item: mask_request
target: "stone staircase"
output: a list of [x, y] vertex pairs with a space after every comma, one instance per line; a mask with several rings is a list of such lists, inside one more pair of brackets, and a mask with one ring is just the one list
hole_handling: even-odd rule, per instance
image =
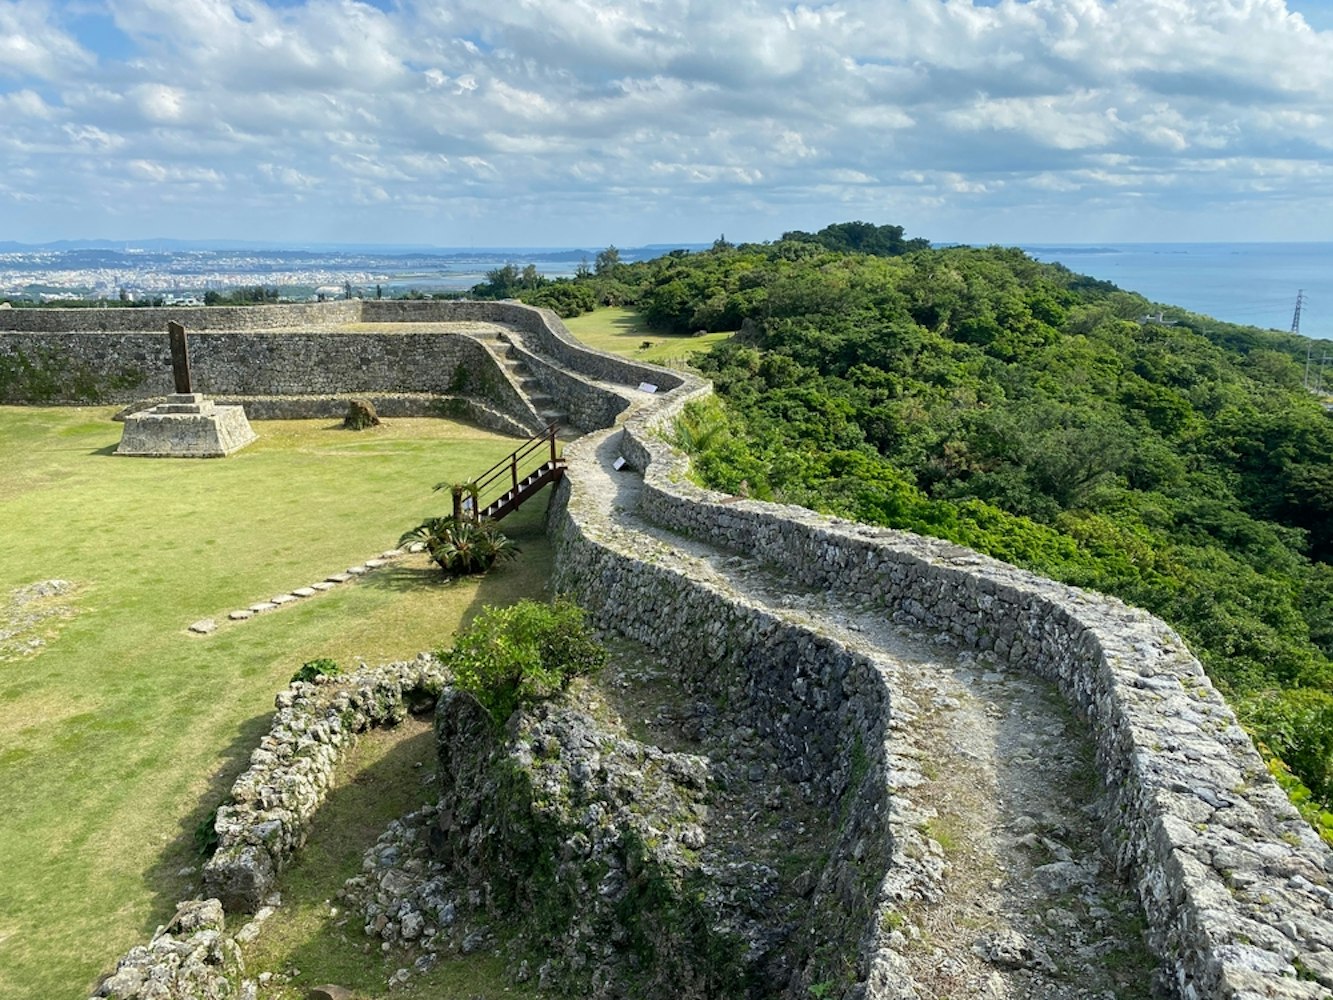
[[478, 342], [482, 344], [495, 361], [504, 378], [515, 388], [531, 409], [535, 424], [534, 429], [555, 424], [562, 439], [569, 439], [578, 435], [570, 426], [569, 414], [562, 409], [532, 372], [530, 368], [514, 349], [509, 332], [498, 332], [491, 336], [477, 337]]
[[569, 415], [558, 407], [553, 397], [549, 395], [541, 384], [532, 374], [525, 361], [514, 356], [511, 346], [506, 352], [502, 363], [511, 376], [517, 381], [519, 387], [535, 409], [542, 422], [548, 425], [555, 424], [559, 427], [568, 427]]

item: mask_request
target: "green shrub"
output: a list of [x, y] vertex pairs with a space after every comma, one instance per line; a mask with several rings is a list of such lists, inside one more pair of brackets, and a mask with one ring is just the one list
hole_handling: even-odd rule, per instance
[[520, 548], [489, 521], [475, 522], [466, 519], [457, 521], [451, 517], [429, 518], [401, 536], [398, 543], [400, 547], [415, 542], [423, 542], [430, 556], [447, 575], [466, 575], [486, 572], [498, 561], [512, 559], [520, 553]]
[[567, 599], [558, 599], [549, 605], [526, 600], [504, 608], [486, 607], [466, 629], [456, 634], [453, 649], [440, 651], [439, 658], [451, 672], [455, 686], [474, 695], [499, 726], [519, 707], [550, 697], [566, 687], [573, 678], [595, 672], [605, 664], [608, 652], [595, 638], [580, 607]]
[[1238, 713], [1257, 741], [1268, 747], [1322, 804], [1333, 800], [1333, 696], [1322, 690], [1307, 688], [1270, 689], [1247, 699], [1238, 706]]
[[207, 815], [195, 828], [193, 835], [193, 839], [197, 855], [200, 859], [207, 860], [215, 854], [219, 843], [219, 837], [216, 830], [216, 823], [218, 807], [214, 807]]
[[331, 677], [341, 675], [344, 671], [334, 660], [327, 658], [317, 658], [304, 664], [291, 678], [291, 682], [313, 682], [317, 677], [324, 676]]

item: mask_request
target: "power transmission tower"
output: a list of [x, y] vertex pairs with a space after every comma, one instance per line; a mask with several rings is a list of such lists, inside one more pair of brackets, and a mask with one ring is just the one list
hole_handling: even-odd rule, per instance
[[[1303, 301], [1303, 289], [1298, 291], [1292, 322], [1291, 333], [1300, 336], [1300, 323]], [[1304, 388], [1310, 391], [1310, 374], [1313, 346], [1312, 341], [1307, 347], [1307, 362], [1305, 367]]]

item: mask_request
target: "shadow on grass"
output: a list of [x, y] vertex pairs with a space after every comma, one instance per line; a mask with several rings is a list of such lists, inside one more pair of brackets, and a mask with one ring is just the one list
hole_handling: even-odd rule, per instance
[[[198, 869], [204, 863], [196, 844], [196, 831], [213, 810], [228, 797], [232, 784], [248, 764], [250, 755], [271, 725], [273, 713], [265, 713], [245, 721], [238, 729], [234, 738], [220, 754], [218, 764], [194, 808], [182, 819], [174, 837], [160, 852], [157, 860], [145, 873], [145, 881], [152, 895], [153, 907], [143, 928], [146, 935], [151, 934], [158, 925], [166, 923], [174, 914], [178, 902], [195, 896], [203, 889]], [[196, 869], [192, 874], [179, 874], [187, 868]]]
[[357, 582], [359, 586], [396, 593], [414, 592], [426, 588], [454, 585], [461, 580], [466, 581], [468, 577], [452, 577], [445, 574], [433, 563], [414, 565], [396, 563], [365, 576]]
[[651, 332], [645, 320], [636, 312], [632, 312], [609, 319], [605, 324], [606, 328], [614, 330], [616, 336], [637, 335], [644, 335]]
[[119, 446], [119, 442], [102, 447], [89, 452], [89, 456], [114, 456]]
[[[424, 555], [411, 557], [412, 561], [401, 561], [360, 578], [358, 585], [400, 593], [417, 591], [423, 588], [445, 588], [466, 584], [476, 584], [479, 589], [471, 608], [485, 604], [508, 603], [519, 598], [513, 595], [518, 574], [513, 573], [521, 562], [536, 563], [540, 573], [545, 577], [551, 570], [551, 549], [546, 529], [549, 500], [553, 494], [549, 490], [500, 523], [501, 530], [520, 550], [514, 562], [499, 563], [485, 574], [456, 576], [445, 573]], [[470, 609], [467, 618], [474, 612]]]

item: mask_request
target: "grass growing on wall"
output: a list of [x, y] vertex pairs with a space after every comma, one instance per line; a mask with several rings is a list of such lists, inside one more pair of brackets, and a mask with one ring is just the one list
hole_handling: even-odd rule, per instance
[[[563, 321], [574, 336], [586, 346], [636, 360], [677, 368], [693, 353], [706, 351], [717, 343], [730, 337], [731, 333], [710, 333], [698, 336], [686, 336], [667, 334], [649, 330], [638, 312], [625, 307], [606, 307]], [[643, 347], [646, 342], [652, 346]]]
[[391, 547], [405, 528], [448, 507], [430, 486], [489, 466], [514, 446], [511, 439], [448, 420], [393, 420], [371, 431], [351, 433], [328, 421], [256, 422], [259, 442], [225, 460], [157, 460], [114, 457], [120, 431], [108, 408], [0, 408], [0, 616], [23, 617], [7, 608], [12, 590], [39, 580], [64, 579], [75, 592], [55, 599], [69, 614], [45, 618], [30, 634], [46, 643], [33, 652], [0, 655], [0, 997], [77, 997], [131, 945], [145, 939], [195, 888], [192, 831], [226, 792], [269, 722], [273, 696], [305, 660], [327, 656], [346, 666], [406, 657], [441, 645], [476, 607], [540, 595], [550, 565], [539, 500], [505, 521], [525, 555], [483, 579], [449, 583], [423, 558], [406, 561], [331, 592], [244, 623], [226, 623], [213, 636], [191, 636], [186, 626], [315, 581]]

